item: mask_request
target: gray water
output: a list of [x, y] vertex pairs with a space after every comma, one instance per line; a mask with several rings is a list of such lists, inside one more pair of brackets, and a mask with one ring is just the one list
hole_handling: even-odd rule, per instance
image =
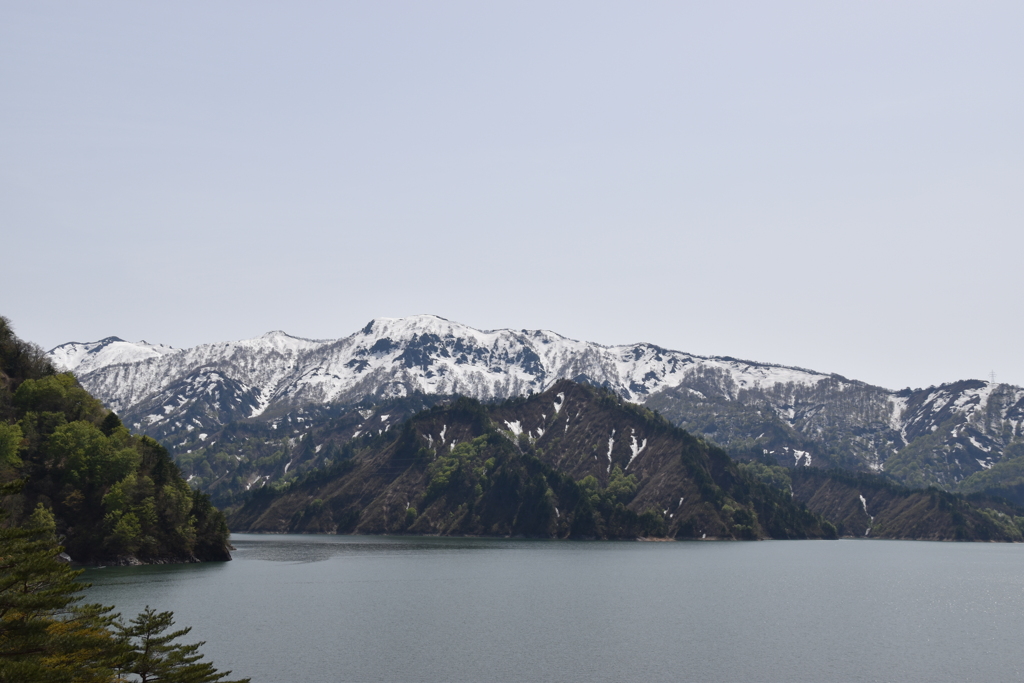
[[260, 682], [344, 682], [745, 681], [1018, 681], [1024, 673], [1024, 545], [879, 541], [798, 541], [638, 543], [327, 536], [233, 535], [234, 561], [220, 564], [92, 569], [82, 578], [93, 583], [87, 600], [114, 605], [127, 617], [147, 606], [174, 611], [178, 625], [194, 627], [186, 641], [207, 640], [202, 651], [219, 667]]

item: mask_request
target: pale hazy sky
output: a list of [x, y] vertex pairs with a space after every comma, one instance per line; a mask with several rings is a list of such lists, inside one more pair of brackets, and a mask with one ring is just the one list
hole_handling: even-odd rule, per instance
[[0, 309], [21, 336], [45, 347], [114, 335], [180, 346], [252, 337], [273, 329], [313, 338], [345, 337], [373, 318], [433, 313], [480, 328], [542, 328], [606, 345], [644, 340], [674, 349], [802, 366], [898, 388], [989, 376], [1024, 386], [1024, 318], [1024, 4], [1017, 2], [480, 3], [50, 2], [0, 2]]

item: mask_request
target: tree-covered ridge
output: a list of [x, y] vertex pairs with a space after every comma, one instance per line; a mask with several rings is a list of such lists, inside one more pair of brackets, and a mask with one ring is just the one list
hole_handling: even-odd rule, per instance
[[[908, 488], [879, 475], [838, 470], [827, 471], [814, 467], [788, 470], [793, 497], [834, 523], [843, 536], [896, 539], [1023, 542], [1024, 538], [1024, 511], [1001, 499], [980, 495], [962, 496], [943, 491], [934, 487], [923, 489]], [[767, 470], [785, 470], [768, 466]]]
[[634, 538], [640, 536], [683, 538], [797, 538], [834, 536], [833, 527], [793, 502], [788, 495], [743, 474], [724, 452], [677, 428], [649, 411], [596, 388], [564, 381], [542, 394], [489, 407], [465, 398], [423, 411], [392, 432], [355, 438], [342, 449], [342, 457], [328, 469], [312, 472], [278, 491], [267, 489], [252, 493], [248, 502], [229, 516], [235, 528], [250, 530], [520, 536], [559, 538]]
[[23, 480], [21, 491], [3, 501], [12, 525], [24, 524], [31, 516], [50, 517], [69, 554], [78, 562], [171, 562], [229, 559], [227, 540], [228, 533], [223, 515], [211, 505], [206, 495], [190, 490], [166, 450], [151, 438], [132, 435], [111, 412], [85, 391], [71, 374], [56, 372], [37, 347], [16, 338], [7, 320], [0, 317], [0, 481]]

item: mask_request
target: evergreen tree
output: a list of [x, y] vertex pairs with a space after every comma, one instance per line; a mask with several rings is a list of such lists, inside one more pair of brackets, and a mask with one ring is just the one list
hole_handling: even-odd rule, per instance
[[[172, 612], [158, 612], [148, 607], [127, 625], [119, 625], [120, 636], [129, 653], [122, 664], [121, 673], [136, 677], [128, 680], [137, 680], [141, 683], [159, 682], [174, 683], [217, 683], [229, 675], [230, 671], [218, 672], [211, 663], [200, 661], [203, 657], [197, 650], [205, 643], [201, 642], [188, 645], [171, 642], [190, 632], [191, 627], [165, 633], [174, 623]], [[223, 681], [223, 683], [249, 683], [248, 678], [237, 681]]]
[[[38, 508], [32, 519], [43, 524], [32, 528], [0, 528], [0, 683], [88, 683], [114, 680], [114, 669], [122, 655], [121, 647], [112, 630], [113, 620], [110, 609], [96, 605], [80, 605], [82, 585], [74, 580], [80, 573], [59, 559], [60, 550], [53, 535], [52, 516], [43, 508]], [[2, 493], [11, 493], [14, 486], [6, 485]]]
[[[86, 585], [75, 581], [82, 570], [73, 570], [63, 558], [54, 533], [55, 523], [52, 512], [40, 504], [30, 517], [31, 527], [10, 527], [1, 525], [5, 516], [0, 508], [0, 683], [125, 683], [133, 681], [179, 683], [243, 683], [249, 681], [222, 681], [230, 672], [219, 672], [197, 652], [202, 643], [187, 645], [171, 644], [173, 640], [189, 632], [187, 628], [163, 635], [174, 622], [171, 612], [156, 613], [148, 608], [127, 626], [117, 620], [119, 615], [109, 613], [112, 608], [94, 604], [80, 605]], [[0, 496], [14, 494], [20, 487], [20, 482], [0, 486]]]

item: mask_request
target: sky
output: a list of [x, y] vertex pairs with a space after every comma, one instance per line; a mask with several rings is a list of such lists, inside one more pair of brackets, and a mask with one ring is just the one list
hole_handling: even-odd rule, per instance
[[0, 1], [0, 312], [21, 336], [45, 347], [115, 336], [181, 347], [253, 337], [278, 328], [309, 339], [346, 337], [374, 318], [431, 313], [481, 329], [548, 329], [570, 337], [609, 345], [645, 341], [676, 350], [799, 366], [899, 389], [977, 377], [1024, 385], [1024, 270], [1024, 4], [1017, 2], [515, 2], [326, 2], [26, 3]]

